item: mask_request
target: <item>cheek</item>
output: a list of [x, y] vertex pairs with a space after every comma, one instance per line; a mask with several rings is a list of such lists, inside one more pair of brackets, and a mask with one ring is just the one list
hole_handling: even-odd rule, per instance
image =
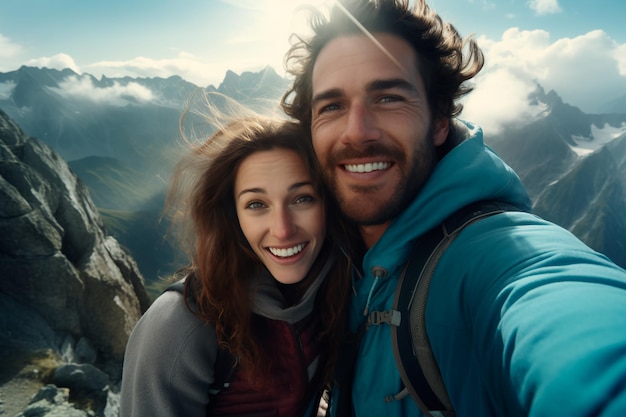
[[430, 126], [427, 124], [412, 124], [410, 125], [405, 123], [397, 126], [403, 126], [397, 130], [399, 133], [398, 137], [402, 137], [402, 145], [407, 153], [413, 153], [421, 149], [425, 146], [425, 141], [431, 141], [430, 132]]
[[320, 241], [324, 240], [326, 236], [326, 226], [325, 211], [323, 206], [320, 206], [319, 210], [316, 210], [311, 221], [311, 224], [314, 225], [312, 232], [315, 236], [317, 236]]
[[332, 136], [329, 133], [329, 129], [323, 128], [318, 128], [312, 132], [313, 138], [312, 142], [315, 153], [320, 158], [328, 154], [332, 145], [334, 141]]
[[312, 140], [312, 143], [314, 150], [315, 153], [318, 158], [321, 157], [321, 156], [323, 152], [322, 143], [319, 137], [319, 136]]
[[237, 220], [239, 224], [239, 226], [245, 236], [247, 236], [246, 233], [246, 227], [245, 216], [243, 212], [238, 208], [236, 210]]
[[258, 229], [258, 223], [253, 221], [245, 216], [239, 216], [239, 224], [244, 236], [250, 245], [254, 247], [254, 241], [257, 233], [255, 229]]

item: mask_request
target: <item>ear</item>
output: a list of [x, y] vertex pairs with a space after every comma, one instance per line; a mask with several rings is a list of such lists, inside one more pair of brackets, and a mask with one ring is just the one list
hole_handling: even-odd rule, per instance
[[443, 117], [438, 117], [433, 120], [433, 141], [435, 146], [440, 146], [444, 144], [448, 136], [450, 124], [449, 118]]

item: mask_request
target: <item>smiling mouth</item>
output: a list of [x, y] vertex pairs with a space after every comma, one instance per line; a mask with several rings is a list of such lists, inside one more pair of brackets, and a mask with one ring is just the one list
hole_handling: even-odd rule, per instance
[[356, 164], [348, 164], [344, 165], [345, 170], [352, 173], [369, 173], [375, 171], [379, 171], [388, 169], [391, 165], [391, 162], [372, 162], [374, 163]]
[[276, 248], [268, 247], [269, 252], [275, 256], [281, 258], [287, 258], [296, 255], [302, 251], [306, 245], [305, 243], [302, 243], [289, 248]]

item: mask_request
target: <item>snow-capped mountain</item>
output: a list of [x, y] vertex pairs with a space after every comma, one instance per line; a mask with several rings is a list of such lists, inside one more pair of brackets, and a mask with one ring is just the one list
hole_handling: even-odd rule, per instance
[[500, 134], [485, 138], [486, 142], [518, 173], [534, 202], [533, 211], [543, 217], [567, 228], [593, 248], [606, 254], [620, 265], [626, 266], [626, 177], [626, 113], [615, 113], [598, 115], [586, 114], [576, 107], [566, 104], [553, 90], [545, 95], [540, 87], [531, 99], [545, 103], [545, 110], [542, 116], [524, 125], [505, 129]]

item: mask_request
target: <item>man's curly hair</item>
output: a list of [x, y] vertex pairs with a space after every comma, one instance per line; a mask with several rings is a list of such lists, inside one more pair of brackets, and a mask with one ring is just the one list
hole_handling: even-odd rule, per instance
[[403, 39], [413, 47], [417, 57], [417, 67], [424, 82], [430, 107], [434, 117], [442, 117], [451, 118], [460, 114], [463, 106], [456, 101], [474, 88], [466, 83], [482, 69], [485, 58], [473, 37], [463, 39], [452, 25], [443, 21], [423, 0], [416, 0], [412, 9], [408, 0], [341, 0], [332, 8], [328, 17], [313, 9], [310, 23], [314, 35], [309, 39], [303, 39], [294, 34], [295, 42], [289, 50], [285, 57], [286, 70], [295, 77], [292, 87], [282, 97], [281, 106], [287, 114], [310, 128], [311, 120], [312, 74], [316, 60], [321, 50], [332, 40], [338, 37], [361, 34], [364, 30], [372, 34], [383, 33], [395, 35]]

